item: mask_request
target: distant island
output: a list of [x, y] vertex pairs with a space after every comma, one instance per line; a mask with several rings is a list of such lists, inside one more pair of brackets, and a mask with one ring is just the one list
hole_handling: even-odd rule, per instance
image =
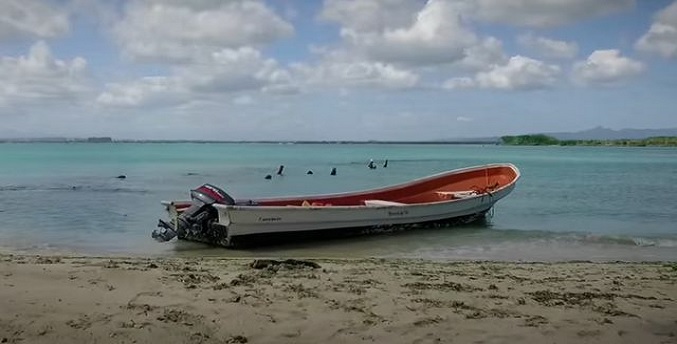
[[113, 142], [112, 138], [110, 137], [90, 137], [86, 139], [86, 142], [93, 143], [109, 143]]
[[677, 136], [666, 136], [652, 137], [641, 139], [630, 139], [592, 140], [560, 140], [551, 136], [543, 134], [532, 134], [534, 135], [501, 136], [501, 144], [515, 146], [550, 146], [554, 145], [565, 146], [617, 146], [640, 147], [646, 147], [650, 146], [659, 147], [677, 147]]
[[111, 143], [116, 142], [110, 137], [99, 137], [77, 138], [48, 137], [42, 138], [0, 138], [0, 143]]

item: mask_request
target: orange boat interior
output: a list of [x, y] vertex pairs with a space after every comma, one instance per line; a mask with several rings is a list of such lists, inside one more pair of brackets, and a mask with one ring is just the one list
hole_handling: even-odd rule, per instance
[[257, 204], [261, 206], [345, 206], [368, 205], [370, 201], [378, 205], [414, 204], [438, 202], [460, 199], [474, 195], [490, 193], [515, 181], [517, 174], [515, 170], [507, 166], [491, 166], [486, 168], [457, 173], [452, 173], [435, 177], [427, 178], [402, 185], [372, 191], [351, 193], [336, 195], [325, 195], [309, 196], [305, 198], [288, 198], [266, 199], [257, 200]]

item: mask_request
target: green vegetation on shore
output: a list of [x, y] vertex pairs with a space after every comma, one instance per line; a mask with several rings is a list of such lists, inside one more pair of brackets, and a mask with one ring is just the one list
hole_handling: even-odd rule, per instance
[[652, 137], [644, 139], [629, 139], [607, 140], [559, 140], [553, 137], [541, 134], [535, 134], [535, 135], [501, 136], [501, 143], [505, 145], [527, 145], [534, 146], [549, 145], [572, 146], [618, 146], [641, 147], [651, 146], [668, 147], [677, 147], [677, 137]]
[[553, 137], [548, 136], [543, 134], [538, 134], [534, 135], [529, 135], [509, 136], [505, 136], [501, 137], [501, 142], [506, 145], [559, 145], [560, 141]]

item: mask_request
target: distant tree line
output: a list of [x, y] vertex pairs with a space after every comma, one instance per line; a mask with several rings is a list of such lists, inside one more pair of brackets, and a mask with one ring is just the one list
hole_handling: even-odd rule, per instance
[[501, 142], [506, 145], [528, 145], [532, 146], [547, 145], [559, 145], [560, 141], [553, 137], [542, 134], [537, 134], [533, 135], [527, 135], [509, 136], [505, 136], [501, 137]]
[[518, 145], [539, 146], [548, 145], [571, 146], [626, 146], [639, 147], [652, 146], [677, 147], [677, 137], [652, 137], [644, 139], [628, 139], [606, 140], [559, 140], [550, 136], [542, 134], [530, 135], [506, 136], [501, 137], [501, 143], [505, 145]]

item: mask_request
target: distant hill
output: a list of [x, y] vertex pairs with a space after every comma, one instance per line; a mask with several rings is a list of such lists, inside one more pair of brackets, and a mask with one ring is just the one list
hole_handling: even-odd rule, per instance
[[543, 133], [543, 134], [557, 138], [559, 140], [599, 140], [640, 139], [645, 139], [650, 137], [667, 136], [677, 136], [677, 128], [659, 129], [627, 129], [615, 130], [599, 126], [594, 128], [577, 132], [563, 132]]

